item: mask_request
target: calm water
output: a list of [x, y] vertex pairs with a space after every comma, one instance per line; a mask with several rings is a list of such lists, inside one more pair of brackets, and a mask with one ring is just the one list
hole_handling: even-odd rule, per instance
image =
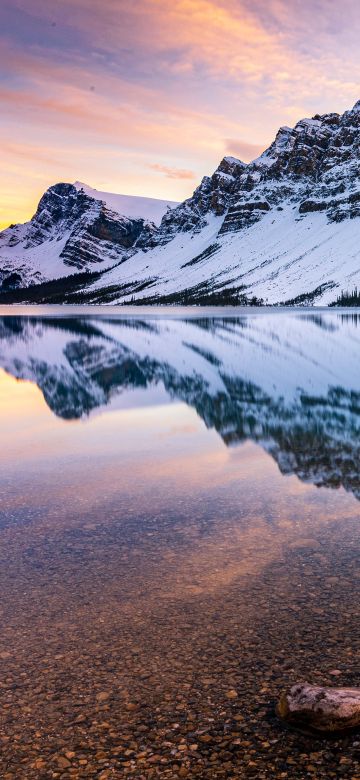
[[0, 775], [8, 780], [48, 777], [145, 778], [151, 777], [246, 778], [359, 777], [359, 743], [353, 736], [332, 744], [284, 731], [272, 713], [281, 688], [298, 679], [359, 686], [360, 319], [356, 313], [292, 312], [206, 316], [197, 311], [123, 317], [110, 313], [60, 316], [49, 309], [34, 316], [14, 315], [0, 317], [0, 512], [1, 556], [0, 712], [2, 748]]

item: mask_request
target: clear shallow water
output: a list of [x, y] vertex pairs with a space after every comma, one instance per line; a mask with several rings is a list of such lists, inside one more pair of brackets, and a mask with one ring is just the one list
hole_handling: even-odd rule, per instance
[[61, 316], [48, 310], [44, 316], [5, 316], [0, 319], [0, 379], [1, 467], [0, 496], [2, 627], [1, 632], [3, 769], [12, 777], [101, 777], [145, 776], [244, 777], [339, 777], [356, 777], [358, 755], [351, 739], [341, 745], [348, 763], [339, 764], [338, 753], [283, 733], [273, 716], [273, 704], [283, 686], [300, 678], [357, 685], [358, 639], [360, 452], [360, 322], [355, 314], [280, 312], [232, 316], [159, 316]]

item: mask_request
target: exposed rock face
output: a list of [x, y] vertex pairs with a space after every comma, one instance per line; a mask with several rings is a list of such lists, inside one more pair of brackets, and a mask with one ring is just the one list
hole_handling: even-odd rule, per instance
[[321, 732], [333, 732], [346, 730], [360, 726], [360, 688], [337, 688], [316, 686], [305, 683], [297, 683], [288, 691], [283, 693], [277, 707], [277, 714], [288, 723], [299, 726], [306, 726]]
[[88, 213], [92, 206], [91, 200], [82, 191], [78, 192], [74, 186], [69, 184], [58, 183], [45, 192], [40, 201], [36, 212], [30, 224], [26, 235], [23, 240], [25, 249], [38, 245], [49, 239], [61, 237], [69, 230], [73, 230], [77, 222]]
[[[28, 225], [24, 235], [21, 224], [3, 233], [9, 233], [7, 245], [13, 247], [21, 242], [22, 246], [26, 250], [50, 241], [60, 241], [66, 237], [66, 243], [59, 253], [59, 257], [68, 265], [81, 269], [92, 263], [97, 263], [112, 256], [115, 260], [123, 255], [125, 251], [134, 247], [139, 240], [147, 243], [156, 228], [153, 223], [146, 223], [144, 219], [130, 219], [108, 209], [103, 201], [94, 199], [71, 184], [59, 183], [49, 188], [41, 198], [36, 213]], [[3, 240], [3, 246], [7, 243]]]
[[226, 233], [242, 230], [262, 218], [263, 213], [288, 200], [295, 202], [300, 212], [326, 210], [330, 220], [338, 221], [347, 217], [359, 216], [360, 174], [360, 100], [352, 109], [341, 116], [335, 113], [321, 115], [299, 121], [294, 128], [281, 127], [274, 141], [261, 157], [248, 165], [231, 158], [225, 158], [211, 178], [205, 177], [193, 196], [164, 219], [160, 229], [161, 241], [172, 236], [176, 229], [187, 230], [200, 229], [207, 213], [226, 216], [219, 233]]
[[211, 177], [205, 176], [199, 186], [191, 197], [163, 217], [159, 230], [154, 236], [150, 246], [167, 243], [180, 231], [198, 233], [207, 223], [206, 216], [212, 214], [222, 217], [226, 213], [233, 195], [237, 190], [242, 175], [246, 168], [246, 164], [232, 157], [225, 157]]
[[[300, 121], [293, 129], [285, 127], [280, 129], [273, 144], [269, 148], [258, 160], [248, 166], [241, 185], [260, 201], [266, 194], [266, 202], [275, 208], [284, 200], [290, 200], [297, 204], [300, 215], [309, 211], [326, 210], [330, 221], [339, 221], [348, 217], [352, 218], [359, 215], [360, 129], [360, 111], [357, 103], [353, 110], [347, 112], [342, 116], [335, 114], [317, 115], [312, 119]], [[236, 219], [240, 206], [246, 204], [251, 196], [244, 193], [239, 201], [229, 211], [223, 230], [235, 230], [244, 228], [244, 224]]]

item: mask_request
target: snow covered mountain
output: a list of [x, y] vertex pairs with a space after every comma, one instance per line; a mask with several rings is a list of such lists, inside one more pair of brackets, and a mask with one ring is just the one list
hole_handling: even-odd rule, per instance
[[0, 233], [0, 280], [5, 289], [59, 278], [94, 267], [112, 267], [138, 247], [147, 244], [157, 229], [165, 212], [178, 204], [174, 202], [132, 196], [116, 195], [95, 190], [80, 182], [73, 184], [60, 183], [50, 187], [41, 199], [34, 217], [26, 224], [12, 226]]
[[207, 426], [216, 430], [229, 447], [248, 439], [255, 441], [273, 457], [283, 474], [296, 474], [300, 479], [320, 486], [343, 487], [360, 499], [360, 373], [357, 366], [360, 344], [359, 320], [357, 316], [336, 314], [297, 316], [273, 312], [254, 316], [224, 318], [158, 319], [139, 319], [8, 317], [0, 318], [0, 366], [15, 377], [35, 382], [42, 391], [46, 402], [55, 414], [65, 419], [80, 418], [92, 412], [116, 409], [125, 393], [136, 405], [139, 391], [152, 397], [156, 388], [161, 389], [161, 398], [181, 400], [194, 408]]
[[[332, 113], [301, 120], [294, 128], [282, 127], [270, 147], [250, 165], [226, 156], [211, 177], [205, 177], [190, 199], [168, 210], [165, 203], [159, 225], [142, 204], [138, 204], [141, 215], [129, 210], [114, 196], [106, 196], [81, 185], [57, 184], [43, 196], [36, 215], [28, 225], [10, 228], [0, 235], [0, 271], [6, 288], [14, 283], [3, 274], [18, 273], [21, 277], [19, 284], [29, 283], [35, 277], [49, 279], [65, 276], [71, 267], [78, 272], [101, 264], [102, 273], [83, 281], [75, 290], [69, 285], [55, 294], [68, 302], [112, 303], [137, 302], [189, 303], [246, 302], [253, 299], [271, 303], [332, 303], [342, 289], [354, 289], [360, 282], [360, 101], [342, 115]], [[46, 288], [35, 300], [51, 301], [51, 290]], [[32, 300], [30, 292], [19, 294], [17, 300]]]

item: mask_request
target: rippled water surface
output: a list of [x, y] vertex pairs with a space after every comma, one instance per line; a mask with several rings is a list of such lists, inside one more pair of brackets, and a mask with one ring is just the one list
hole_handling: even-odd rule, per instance
[[49, 308], [30, 315], [13, 311], [0, 318], [0, 559], [1, 596], [0, 671], [0, 776], [8, 780], [39, 778], [250, 778], [359, 778], [359, 741], [353, 735], [331, 742], [285, 730], [274, 716], [274, 704], [284, 686], [301, 679], [340, 685], [359, 685], [360, 320], [356, 313], [320, 312], [205, 313], [201, 311], [121, 314], [108, 310], [62, 314]]

